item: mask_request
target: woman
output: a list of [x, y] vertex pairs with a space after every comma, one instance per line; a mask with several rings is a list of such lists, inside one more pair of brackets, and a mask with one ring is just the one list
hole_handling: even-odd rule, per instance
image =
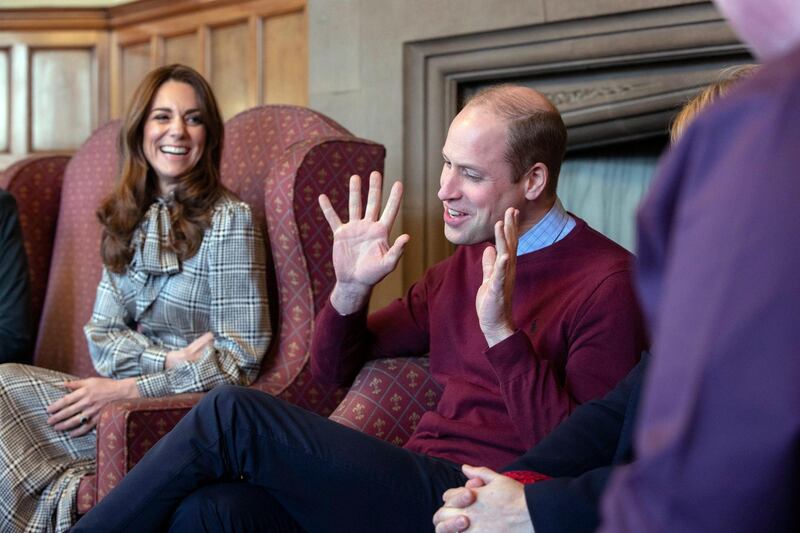
[[186, 66], [173, 65], [153, 70], [137, 89], [120, 133], [121, 171], [116, 189], [97, 211], [103, 229], [101, 251], [104, 267], [91, 320], [85, 327], [90, 354], [100, 377], [82, 379], [41, 368], [12, 364], [0, 366], [0, 515], [4, 530], [64, 531], [74, 519], [79, 478], [95, 469], [95, 428], [102, 407], [112, 400], [208, 390], [222, 383], [249, 384], [255, 379], [270, 337], [266, 297], [264, 248], [247, 203], [239, 202], [220, 182], [219, 171], [224, 127], [211, 88], [199, 74]]

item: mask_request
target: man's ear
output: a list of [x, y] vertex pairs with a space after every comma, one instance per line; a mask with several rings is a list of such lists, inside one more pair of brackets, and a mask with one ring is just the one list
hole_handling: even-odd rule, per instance
[[541, 196], [546, 189], [549, 178], [549, 170], [544, 163], [537, 162], [526, 172], [522, 179], [525, 187], [525, 198], [530, 201], [535, 200]]

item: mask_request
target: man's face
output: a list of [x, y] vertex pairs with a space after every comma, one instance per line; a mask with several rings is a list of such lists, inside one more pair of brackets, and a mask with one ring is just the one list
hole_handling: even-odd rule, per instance
[[469, 106], [458, 114], [451, 124], [442, 152], [444, 161], [440, 182], [438, 198], [443, 202], [445, 237], [455, 245], [472, 244], [492, 240], [494, 235], [494, 224], [502, 219], [507, 207], [519, 208], [522, 223], [526, 201], [524, 179], [512, 184], [512, 168], [504, 159], [507, 139], [507, 126], [505, 121], [490, 110], [480, 106]]

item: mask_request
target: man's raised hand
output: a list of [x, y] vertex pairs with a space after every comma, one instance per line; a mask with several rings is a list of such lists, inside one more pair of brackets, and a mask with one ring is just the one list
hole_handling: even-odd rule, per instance
[[333, 264], [336, 277], [336, 284], [331, 294], [331, 304], [342, 315], [351, 314], [366, 305], [372, 288], [395, 268], [410, 237], [406, 234], [401, 235], [390, 245], [389, 236], [397, 215], [402, 197], [402, 185], [399, 181], [393, 184], [384, 211], [380, 213], [382, 193], [382, 175], [375, 171], [370, 174], [369, 190], [366, 207], [362, 218], [361, 207], [361, 178], [357, 175], [351, 176], [349, 184], [349, 219], [345, 224], [340, 220], [326, 195], [320, 195], [319, 203], [325, 217], [333, 232]]
[[512, 299], [516, 269], [516, 258], [518, 238], [518, 209], [508, 207], [502, 220], [495, 223], [495, 246], [486, 247], [482, 259], [483, 281], [476, 294], [476, 310], [481, 328], [489, 347], [493, 346], [513, 334], [515, 329], [512, 317]]

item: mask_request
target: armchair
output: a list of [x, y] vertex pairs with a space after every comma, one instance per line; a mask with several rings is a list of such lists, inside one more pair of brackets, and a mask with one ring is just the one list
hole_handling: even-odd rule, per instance
[[[222, 168], [222, 181], [251, 206], [256, 220], [264, 226], [270, 274], [270, 310], [273, 326], [273, 341], [256, 382], [251, 385], [325, 415], [329, 414], [344, 395], [344, 390], [323, 386], [312, 380], [307, 365], [315, 315], [333, 287], [334, 276], [330, 260], [331, 238], [317, 204], [317, 195], [324, 190], [340, 212], [346, 211], [348, 179], [352, 173], [383, 169], [384, 147], [355, 137], [333, 121], [311, 110], [293, 106], [262, 106], [241, 113], [226, 123]], [[102, 269], [98, 256], [101, 229], [94, 218], [94, 208], [112, 188], [116, 166], [116, 140], [119, 124], [115, 122], [98, 129], [73, 157], [66, 168], [51, 267], [35, 356], [36, 364], [81, 376], [94, 375], [82, 330], [91, 313], [93, 299]], [[78, 512], [85, 513], [108, 492], [159, 438], [168, 432], [202, 395], [189, 394], [161, 398], [114, 402], [103, 410], [97, 428], [97, 472], [81, 479], [78, 497]]]
[[28, 262], [31, 298], [32, 330], [35, 337], [44, 301], [56, 227], [62, 180], [65, 168], [70, 158], [65, 155], [52, 155], [27, 158], [13, 164], [0, 174], [0, 187], [10, 192], [17, 200], [20, 220]]

